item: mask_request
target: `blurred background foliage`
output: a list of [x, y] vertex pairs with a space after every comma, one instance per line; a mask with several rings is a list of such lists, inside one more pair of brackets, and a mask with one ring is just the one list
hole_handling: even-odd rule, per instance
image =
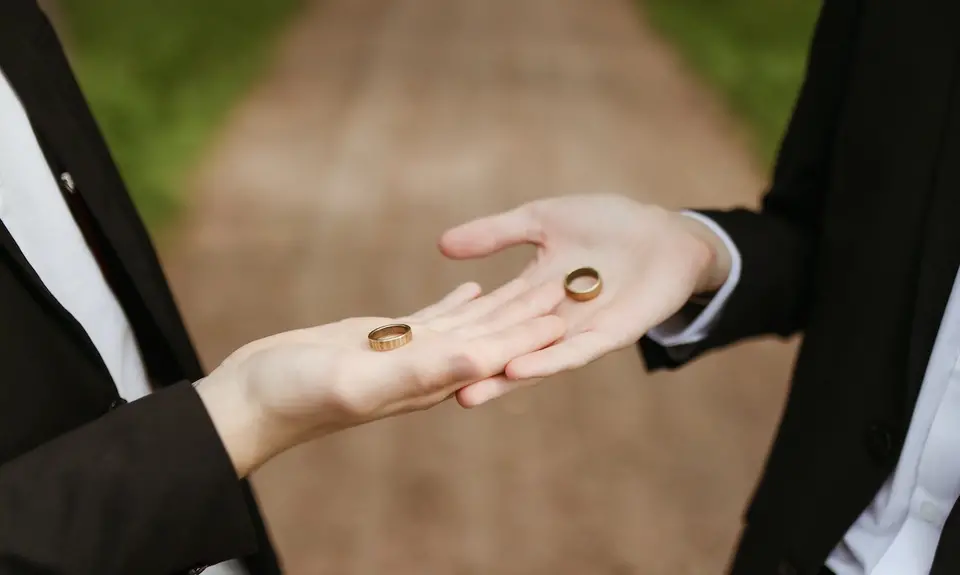
[[802, 80], [809, 46], [821, 1], [817, 0], [641, 0], [652, 24], [674, 44], [694, 69], [713, 85], [728, 102], [731, 109], [746, 122], [751, 131], [756, 152], [766, 163], [773, 160], [780, 138], [788, 120]]
[[60, 0], [56, 6], [75, 71], [136, 201], [148, 224], [153, 227], [173, 214], [184, 175], [199, 158], [202, 149], [231, 108], [261, 70], [279, 32], [301, 4], [301, 0]]
[[[206, 143], [229, 111], [261, 71], [280, 32], [304, 0], [60, 0], [56, 3], [76, 72], [135, 199], [149, 225], [156, 226], [174, 214], [184, 174], [198, 161]], [[747, 123], [758, 155], [767, 163], [773, 158], [802, 79], [810, 37], [820, 5], [818, 0], [638, 0], [656, 29], [672, 41], [691, 66], [727, 100], [731, 109]]]

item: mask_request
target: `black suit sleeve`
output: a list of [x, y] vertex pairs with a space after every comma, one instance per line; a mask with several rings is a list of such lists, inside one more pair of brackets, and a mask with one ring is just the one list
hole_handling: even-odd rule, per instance
[[701, 342], [670, 353], [646, 336], [639, 344], [648, 369], [676, 368], [707, 352], [750, 337], [765, 335], [789, 336], [804, 329], [811, 297], [811, 283], [817, 256], [821, 218], [829, 176], [834, 136], [843, 105], [851, 61], [855, 48], [859, 15], [858, 0], [825, 0], [814, 33], [805, 79], [785, 136], [781, 144], [770, 190], [764, 196], [759, 211], [740, 208], [725, 210], [696, 210], [715, 221], [729, 234], [742, 256], [741, 279], [707, 338]]
[[131, 403], [0, 466], [0, 573], [7, 575], [151, 575], [163, 575], [250, 554], [256, 547], [255, 533], [242, 489], [232, 464], [200, 398], [189, 383], [181, 383]]

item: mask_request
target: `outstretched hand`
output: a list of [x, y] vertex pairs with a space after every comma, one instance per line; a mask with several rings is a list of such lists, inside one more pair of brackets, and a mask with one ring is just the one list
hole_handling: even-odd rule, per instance
[[[551, 344], [564, 334], [564, 322], [551, 313], [563, 298], [563, 287], [554, 285], [529, 286], [523, 282], [512, 282], [484, 296], [476, 284], [465, 284], [440, 301], [413, 314], [397, 318], [359, 317], [315, 327], [281, 333], [253, 342], [238, 349], [196, 386], [241, 478], [267, 460], [293, 446], [324, 435], [380, 419], [430, 408], [444, 401], [465, 385], [485, 381], [499, 381], [508, 361]], [[373, 351], [367, 336], [377, 327], [396, 324], [408, 327], [411, 338], [405, 344], [388, 351]]]
[[721, 270], [729, 269], [728, 255], [717, 251], [712, 233], [694, 219], [654, 206], [642, 204], [621, 196], [593, 195], [538, 200], [505, 213], [478, 219], [447, 231], [441, 238], [440, 249], [446, 256], [455, 259], [483, 258], [515, 245], [535, 244], [538, 253], [518, 278], [530, 286], [552, 281], [561, 286], [567, 273], [585, 265], [600, 272], [604, 286], [600, 295], [591, 301], [579, 302], [568, 299], [560, 304], [556, 313], [567, 323], [567, 334], [556, 344], [509, 361], [503, 377], [485, 380], [458, 390], [458, 401], [465, 407], [475, 406], [506, 393], [520, 385], [567, 370], [578, 368], [611, 352], [632, 345], [650, 329], [676, 313], [695, 292], [714, 290], [726, 276]]

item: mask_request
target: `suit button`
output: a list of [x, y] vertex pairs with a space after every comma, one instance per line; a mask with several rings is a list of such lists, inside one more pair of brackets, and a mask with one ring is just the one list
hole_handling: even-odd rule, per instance
[[796, 567], [791, 563], [789, 561], [783, 560], [778, 565], [777, 575], [798, 575], [798, 571]]
[[109, 410], [112, 411], [119, 407], [128, 403], [123, 397], [119, 397], [110, 403]]
[[894, 433], [888, 426], [881, 424], [873, 424], [867, 430], [865, 437], [865, 443], [867, 451], [877, 462], [882, 464], [889, 463], [891, 459], [895, 456], [896, 446], [896, 442]]

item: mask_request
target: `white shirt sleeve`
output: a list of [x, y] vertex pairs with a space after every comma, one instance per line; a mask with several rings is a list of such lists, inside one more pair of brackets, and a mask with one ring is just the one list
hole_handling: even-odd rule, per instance
[[726, 232], [712, 220], [696, 212], [684, 211], [683, 215], [696, 219], [708, 227], [722, 239], [731, 256], [731, 269], [727, 280], [700, 314], [691, 321], [686, 320], [677, 316], [651, 329], [646, 335], [652, 340], [662, 346], [669, 348], [698, 343], [706, 337], [722, 311], [726, 303], [739, 281], [742, 262], [741, 256], [735, 244]]

